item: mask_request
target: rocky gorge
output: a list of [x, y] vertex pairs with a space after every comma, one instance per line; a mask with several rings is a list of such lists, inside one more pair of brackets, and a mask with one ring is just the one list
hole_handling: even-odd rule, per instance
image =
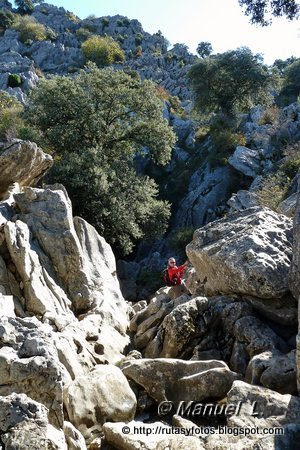
[[[117, 276], [115, 259], [110, 247], [87, 222], [78, 217], [72, 217], [72, 206], [63, 185], [33, 187], [52, 164], [52, 159], [33, 143], [17, 140], [2, 145], [0, 157], [1, 215], [0, 275], [1, 303], [0, 393], [1, 441], [4, 448], [17, 449], [154, 448], [194, 449], [296, 448], [300, 426], [299, 420], [300, 402], [297, 392], [297, 360], [297, 298], [299, 294], [299, 192], [294, 220], [263, 207], [251, 207], [209, 224], [197, 230], [186, 251], [193, 265], [188, 272], [186, 281], [190, 294], [177, 297], [172, 288], [162, 288], [148, 301], [129, 303], [122, 296]], [[214, 403], [222, 400], [228, 405], [242, 403], [238, 414], [222, 418], [219, 424], [213, 422], [210, 426], [283, 429], [284, 435], [221, 436], [217, 434], [197, 435], [195, 429], [201, 426], [201, 419], [174, 414], [180, 402]], [[167, 415], [157, 414], [157, 407], [164, 402], [174, 405]], [[161, 429], [160, 434], [133, 434], [143, 426], [150, 430]], [[187, 436], [169, 435], [174, 428], [191, 430]], [[259, 405], [259, 416], [251, 415], [250, 408], [254, 401]], [[123, 433], [124, 425], [129, 428], [128, 434]]]

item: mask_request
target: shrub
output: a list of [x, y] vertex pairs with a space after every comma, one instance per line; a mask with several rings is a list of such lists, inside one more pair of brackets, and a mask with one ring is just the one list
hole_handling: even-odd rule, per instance
[[137, 48], [136, 46], [135, 53], [135, 57], [137, 58], [141, 56], [142, 56], [142, 48], [143, 47], [139, 46]]
[[118, 27], [122, 27], [123, 25], [123, 21], [121, 20], [117, 20], [116, 24], [117, 24]]
[[23, 109], [22, 105], [13, 97], [8, 95], [5, 91], [0, 91], [0, 139], [4, 140], [6, 139], [18, 137], [18, 128], [23, 125], [21, 117], [21, 113]]
[[210, 126], [210, 130], [209, 131], [213, 147], [208, 156], [207, 161], [210, 162], [213, 167], [220, 165], [226, 165], [229, 157], [238, 145], [244, 146], [246, 144], [246, 140], [245, 135], [241, 133], [236, 131], [236, 124], [234, 120], [223, 114], [218, 114], [213, 120]]
[[143, 40], [143, 35], [141, 33], [137, 33], [135, 36], [135, 42], [136, 46], [142, 45], [141, 44]]
[[101, 23], [102, 21], [103, 28], [104, 28], [109, 25], [110, 22], [108, 18], [102, 18]]
[[75, 23], [76, 23], [76, 24], [80, 22], [80, 19], [73, 13], [71, 12], [69, 12], [66, 14], [69, 19], [70, 20]]
[[292, 179], [294, 178], [300, 169], [300, 144], [298, 141], [298, 143], [291, 145], [287, 146], [284, 150], [283, 153], [285, 157], [283, 161], [280, 166], [280, 170], [284, 173], [287, 178]]
[[12, 27], [14, 20], [14, 14], [9, 11], [10, 10], [1, 9], [0, 12], [0, 29], [4, 30]]
[[105, 37], [93, 36], [87, 40], [81, 45], [85, 61], [91, 61], [95, 62], [98, 66], [106, 66], [118, 62], [124, 61], [125, 57], [123, 50], [120, 48], [119, 44], [110, 37]]
[[279, 204], [284, 200], [290, 184], [290, 179], [284, 176], [282, 172], [277, 172], [279, 173], [272, 174], [267, 177], [263, 179], [260, 189], [256, 191], [256, 193], [259, 199], [259, 203], [264, 206], [268, 207], [277, 212]]
[[284, 72], [284, 79], [281, 91], [279, 97], [278, 101], [281, 106], [287, 105], [293, 102], [295, 102], [300, 94], [300, 58], [291, 64], [287, 66]]
[[18, 7], [18, 11], [22, 14], [29, 14], [33, 11], [35, 3], [36, 4], [43, 3], [44, 0], [15, 0], [16, 7], [17, 5]]
[[46, 31], [47, 39], [51, 40], [52, 41], [56, 40], [57, 36], [57, 34], [52, 28], [48, 27], [46, 27]]
[[24, 44], [28, 40], [38, 41], [47, 40], [47, 31], [45, 26], [39, 23], [32, 17], [26, 15], [24, 16], [19, 16], [17, 20], [14, 23], [13, 28], [20, 32], [20, 39]]
[[90, 37], [91, 33], [88, 27], [86, 25], [85, 27], [81, 27], [78, 29], [77, 29], [75, 33], [78, 38], [82, 41], [84, 41]]
[[130, 20], [128, 18], [124, 18], [123, 21], [123, 26], [128, 27], [130, 24]]
[[274, 105], [270, 107], [266, 109], [267, 110], [263, 113], [258, 122], [259, 125], [272, 124], [276, 123], [279, 117], [279, 108], [276, 106]]
[[22, 79], [20, 75], [18, 74], [10, 74], [8, 80], [8, 86], [13, 88], [18, 87], [20, 87], [22, 84]]

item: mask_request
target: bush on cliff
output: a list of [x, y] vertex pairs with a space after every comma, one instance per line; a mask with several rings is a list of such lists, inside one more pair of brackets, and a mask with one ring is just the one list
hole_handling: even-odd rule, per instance
[[118, 70], [108, 69], [100, 69], [91, 64], [75, 78], [55, 77], [49, 80], [41, 80], [37, 88], [32, 91], [31, 102], [26, 111], [26, 116], [31, 126], [37, 127], [41, 134], [41, 142], [49, 148], [56, 149], [60, 159], [51, 173], [51, 181], [60, 181], [65, 185], [70, 193], [76, 214], [80, 214], [93, 224], [115, 248], [126, 254], [131, 251], [136, 240], [144, 236], [161, 234], [165, 230], [170, 212], [169, 203], [158, 200], [158, 190], [153, 180], [145, 177], [138, 177], [133, 168], [133, 157], [144, 148], [148, 149], [150, 157], [158, 164], [165, 164], [169, 161], [172, 147], [175, 142], [175, 136], [167, 122], [162, 116], [162, 102], [157, 96], [154, 85], [149, 81], [144, 81]]
[[34, 17], [26, 15], [27, 16], [18, 16], [13, 25], [13, 27], [15, 30], [20, 32], [20, 40], [24, 43], [29, 40], [35, 41], [39, 41], [46, 40], [48, 36], [47, 37], [47, 32], [46, 27], [42, 24], [36, 21]]
[[113, 38], [109, 37], [92, 36], [85, 41], [81, 46], [85, 60], [86, 62], [91, 61], [102, 67], [110, 65], [114, 63], [120, 62], [124, 61], [125, 57], [124, 53], [117, 42]]

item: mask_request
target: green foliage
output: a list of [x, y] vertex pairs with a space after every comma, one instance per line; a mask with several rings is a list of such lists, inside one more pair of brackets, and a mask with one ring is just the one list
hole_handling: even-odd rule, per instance
[[140, 46], [142, 43], [144, 37], [143, 34], [139, 33], [138, 32], [135, 36], [135, 44], [136, 46]]
[[241, 111], [246, 111], [256, 103], [267, 104], [269, 89], [275, 82], [274, 78], [266, 66], [262, 64], [260, 55], [253, 55], [248, 48], [239, 48], [239, 49], [208, 57], [198, 62], [191, 68], [188, 76], [195, 95], [195, 108], [202, 113], [209, 113], [221, 111], [232, 116]]
[[263, 179], [260, 189], [256, 192], [259, 198], [261, 204], [267, 206], [276, 211], [278, 211], [278, 206], [287, 196], [289, 188], [294, 177], [296, 176], [300, 169], [300, 143], [298, 142], [295, 144], [286, 146], [286, 147], [283, 151], [284, 158], [279, 163], [276, 168], [276, 172], [269, 175]]
[[124, 27], [128, 27], [130, 25], [130, 21], [127, 17], [123, 19], [123, 25]]
[[103, 67], [115, 63], [124, 61], [125, 57], [123, 50], [120, 48], [119, 44], [110, 37], [106, 37], [92, 36], [83, 43], [81, 47], [83, 52], [84, 57], [86, 62], [89, 61], [95, 62], [98, 65]]
[[70, 20], [75, 23], [76, 23], [76, 24], [80, 22], [80, 20], [75, 14], [71, 12], [67, 12], [67, 14], [66, 14], [69, 19]]
[[108, 18], [102, 18], [101, 23], [102, 21], [103, 28], [107, 27], [108, 26], [110, 22]]
[[89, 27], [85, 26], [86, 27], [81, 27], [78, 29], [77, 29], [75, 33], [78, 38], [82, 41], [84, 41], [88, 39], [90, 37], [91, 33]]
[[258, 122], [259, 125], [271, 124], [271, 125], [276, 123], [279, 117], [279, 110], [277, 106], [273, 105], [272, 106], [266, 109], [260, 118]]
[[20, 87], [22, 84], [22, 79], [20, 75], [18, 74], [10, 74], [8, 80], [8, 86], [13, 88], [18, 87]]
[[288, 179], [292, 179], [296, 176], [300, 169], [300, 143], [298, 142], [295, 144], [289, 145], [284, 149], [283, 153], [285, 157], [284, 158], [282, 162], [281, 161], [280, 169], [285, 175]]
[[269, 175], [269, 176], [263, 179], [260, 189], [256, 193], [258, 196], [260, 204], [268, 207], [277, 212], [279, 204], [284, 200], [289, 187], [290, 180], [286, 177], [280, 172]]
[[280, 92], [278, 101], [281, 106], [284, 106], [296, 101], [300, 93], [300, 58], [299, 58], [285, 68], [283, 76], [284, 76], [282, 88]]
[[272, 15], [276, 17], [282, 16], [286, 16], [287, 19], [292, 20], [299, 16], [299, 5], [297, 4], [297, 0], [239, 0], [239, 4], [243, 7], [245, 7], [245, 14], [251, 17], [251, 23], [256, 24], [263, 26], [269, 25], [271, 22], [271, 17]]
[[18, 8], [18, 11], [22, 14], [29, 14], [33, 11], [35, 3], [36, 4], [44, 3], [42, 2], [45, 0], [15, 0], [15, 3]]
[[89, 64], [86, 70], [81, 70], [79, 75], [71, 79], [66, 77], [55, 77], [49, 80], [41, 80], [38, 86], [31, 93], [31, 101], [27, 108], [26, 115], [29, 125], [40, 129], [41, 140], [46, 148], [55, 148], [61, 157], [51, 173], [51, 182], [58, 181], [63, 182], [70, 193], [76, 214], [80, 214], [95, 226], [113, 246], [117, 250], [126, 254], [132, 251], [135, 242], [144, 236], [158, 235], [164, 232], [170, 213], [169, 204], [158, 199], [158, 189], [154, 181], [146, 177], [138, 177], [133, 168], [133, 158], [143, 147], [147, 147], [154, 162], [162, 165], [169, 161], [172, 147], [175, 142], [175, 135], [162, 116], [162, 104], [156, 94], [154, 85], [149, 81], [142, 81], [119, 70], [107, 69], [100, 70], [93, 64]]
[[274, 67], [278, 67], [277, 68], [282, 76], [283, 75], [285, 68], [291, 64], [296, 61], [297, 58], [296, 58], [292, 56], [292, 57], [287, 58], [286, 60], [276, 59], [273, 64]]
[[137, 46], [135, 50], [135, 57], [137, 58], [141, 56], [142, 56], [142, 48], [141, 46]]
[[150, 271], [146, 269], [142, 269], [137, 279], [137, 285], [145, 287], [150, 293], [154, 292], [160, 288], [164, 285], [163, 274], [163, 269], [160, 271]]
[[172, 248], [181, 257], [185, 255], [186, 254], [185, 249], [188, 243], [190, 243], [192, 240], [195, 229], [192, 227], [187, 227], [185, 228], [179, 229], [174, 232], [169, 238], [169, 242]]
[[14, 29], [20, 32], [20, 39], [24, 44], [27, 40], [38, 41], [47, 40], [47, 31], [45, 26], [37, 22], [34, 17], [26, 16], [18, 16], [13, 25]]
[[197, 52], [201, 58], [204, 58], [209, 57], [213, 50], [211, 43], [202, 41], [202, 42], [199, 43], [197, 47]]
[[209, 131], [213, 146], [213, 148], [210, 152], [206, 160], [210, 163], [213, 168], [220, 165], [226, 165], [229, 157], [233, 152], [238, 144], [243, 146], [246, 144], [246, 140], [245, 135], [241, 133], [236, 131], [236, 124], [231, 119], [226, 116], [222, 115], [217, 115], [213, 120], [210, 127]]
[[13, 97], [8, 95], [5, 91], [0, 91], [0, 140], [5, 140], [9, 138], [13, 138], [18, 137], [18, 130], [23, 124], [21, 117], [21, 113], [23, 109], [22, 105]]
[[0, 9], [0, 31], [3, 30], [3, 31], [8, 28], [11, 28], [13, 24], [14, 20], [14, 14], [12, 13], [8, 10], [4, 9]]

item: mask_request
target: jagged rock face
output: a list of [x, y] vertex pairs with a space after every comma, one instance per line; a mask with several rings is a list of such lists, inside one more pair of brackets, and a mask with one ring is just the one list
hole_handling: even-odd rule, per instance
[[177, 359], [171, 359], [161, 358], [159, 359], [142, 359], [126, 361], [122, 364], [122, 370], [126, 377], [143, 387], [152, 398], [157, 402], [168, 401], [178, 402], [183, 401], [200, 401], [210, 398], [222, 398], [226, 395], [234, 380], [238, 378], [237, 374], [229, 370], [228, 366], [224, 362], [215, 360], [205, 361], [185, 361]]
[[285, 216], [280, 215], [266, 208], [255, 207], [232, 215], [228, 218], [211, 223], [195, 232], [193, 240], [186, 248], [187, 254], [194, 266], [198, 275], [204, 282], [204, 291], [207, 295], [226, 294], [243, 294], [268, 299], [283, 297], [288, 291], [287, 278], [292, 256], [292, 221]]
[[20, 186], [30, 186], [36, 184], [37, 182], [53, 164], [53, 160], [51, 156], [45, 153], [34, 143], [27, 141], [18, 141], [11, 143], [4, 143], [0, 144], [0, 174], [0, 199], [10, 186], [16, 182], [18, 182]]
[[62, 401], [63, 397], [63, 368], [58, 359], [56, 349], [53, 342], [53, 338], [51, 328], [40, 324], [36, 318], [11, 318], [3, 316], [1, 319], [0, 336], [0, 368], [1, 378], [0, 395], [5, 396], [15, 393], [25, 393], [34, 400], [41, 403], [47, 407], [49, 411], [49, 419], [50, 423], [60, 428], [63, 423]]
[[3, 444], [6, 449], [17, 450], [21, 448], [27, 448], [33, 450], [40, 450], [41, 448], [57, 450], [67, 450], [68, 448], [65, 439], [64, 433], [60, 430], [48, 423], [48, 409], [43, 405], [33, 400], [24, 394], [14, 394], [4, 397], [0, 397], [0, 444]]
[[296, 299], [298, 300], [300, 295], [300, 235], [300, 187], [298, 187], [298, 192], [296, 195], [296, 203], [294, 219], [293, 224], [293, 258], [290, 271], [289, 278], [289, 286], [291, 291]]
[[224, 205], [231, 195], [233, 187], [236, 183], [236, 176], [230, 167], [221, 167], [211, 170], [208, 165], [196, 171], [195, 171], [191, 178], [187, 194], [180, 203], [174, 221], [174, 228], [182, 228], [191, 226], [196, 227], [202, 226], [212, 220], [216, 219], [218, 215], [224, 212]]

